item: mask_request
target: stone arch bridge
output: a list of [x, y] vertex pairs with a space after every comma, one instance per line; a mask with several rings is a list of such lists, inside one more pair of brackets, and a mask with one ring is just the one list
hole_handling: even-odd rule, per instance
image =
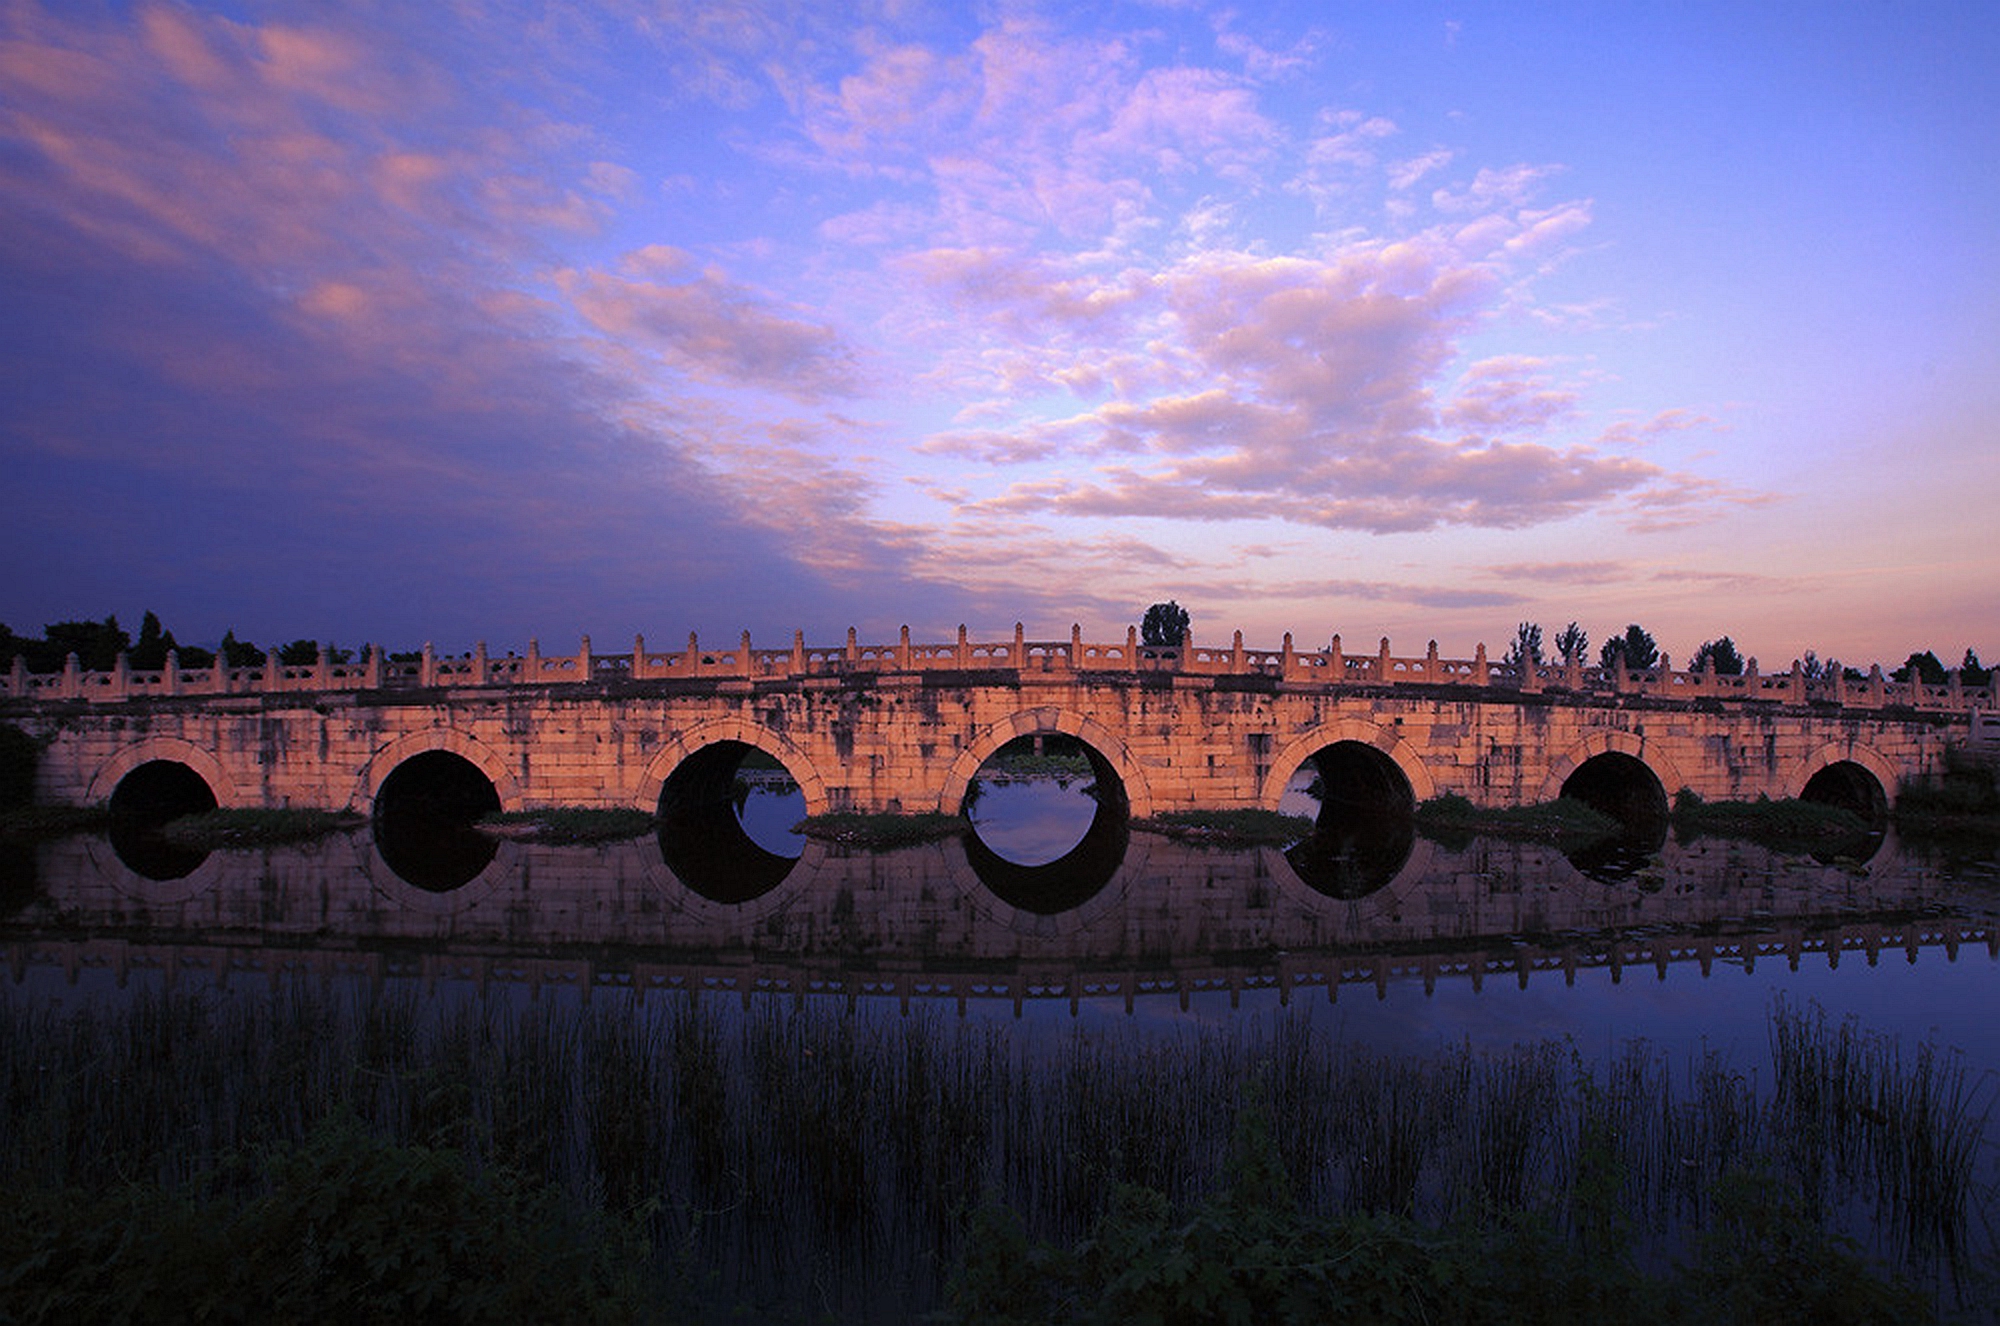
[[958, 812], [982, 761], [1016, 737], [1061, 732], [1083, 743], [1099, 778], [1136, 817], [1189, 809], [1276, 808], [1291, 776], [1306, 764], [1365, 799], [1415, 801], [1455, 793], [1481, 805], [1523, 805], [1591, 789], [1660, 799], [1685, 786], [1709, 800], [1807, 796], [1879, 813], [1907, 779], [1937, 771], [1948, 748], [1988, 734], [2000, 687], [1931, 686], [1789, 673], [1725, 676], [1660, 667], [1637, 672], [1565, 665], [1512, 669], [1486, 659], [1393, 655], [1386, 639], [1374, 653], [1346, 654], [1337, 635], [1322, 649], [1219, 647], [1148, 648], [1137, 641], [1029, 640], [1017, 625], [1012, 639], [912, 644], [907, 627], [895, 644], [806, 647], [753, 649], [750, 640], [652, 653], [641, 637], [629, 653], [544, 656], [532, 641], [525, 655], [383, 658], [230, 668], [132, 670], [14, 673], [0, 680], [0, 718], [46, 740], [37, 796], [54, 805], [113, 802], [138, 779], [197, 779], [220, 807], [307, 807], [371, 812], [397, 770], [450, 756], [477, 771], [505, 811], [565, 806], [658, 808], [676, 778], [713, 782], [753, 747], [780, 761], [802, 788], [807, 812]]

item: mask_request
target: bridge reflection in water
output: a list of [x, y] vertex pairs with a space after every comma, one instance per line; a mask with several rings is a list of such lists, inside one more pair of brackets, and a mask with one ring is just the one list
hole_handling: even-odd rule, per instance
[[795, 859], [743, 837], [735, 855], [709, 860], [673, 831], [597, 848], [490, 841], [491, 859], [458, 888], [426, 887], [399, 874], [394, 837], [362, 830], [302, 847], [216, 852], [169, 878], [147, 878], [106, 838], [63, 839], [36, 849], [33, 883], [0, 894], [0, 937], [17, 980], [34, 968], [175, 979], [190, 970], [220, 979], [293, 973], [503, 983], [576, 992], [682, 990], [947, 1000], [958, 1007], [1104, 1004], [1267, 991], [1280, 1002], [1359, 986], [1382, 996], [1394, 984], [1484, 989], [1576, 980], [1581, 971], [1667, 973], [1863, 959], [2000, 952], [1990, 906], [1956, 907], [1962, 889], [1941, 870], [1885, 841], [1871, 859], [1825, 862], [1725, 840], [1664, 841], [1636, 873], [1596, 878], [1551, 846], [1476, 838], [1443, 844], [1398, 827], [1389, 846], [1358, 847], [1329, 881], [1299, 849], [1214, 850], [1130, 829], [1115, 807], [1101, 807], [1076, 847], [1055, 863], [1020, 865], [975, 836], [876, 853], [801, 841]]

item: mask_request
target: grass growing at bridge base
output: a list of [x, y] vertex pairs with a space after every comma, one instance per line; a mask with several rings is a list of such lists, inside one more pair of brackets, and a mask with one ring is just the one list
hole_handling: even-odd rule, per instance
[[1156, 833], [1196, 843], [1222, 847], [1261, 846], [1289, 846], [1311, 836], [1315, 822], [1309, 817], [1256, 809], [1200, 810], [1170, 812], [1133, 821], [1131, 827], [1137, 831]]
[[525, 811], [494, 813], [482, 817], [474, 827], [494, 836], [541, 843], [565, 845], [623, 841], [654, 832], [657, 819], [646, 811], [629, 808], [556, 807]]
[[793, 831], [810, 838], [856, 847], [887, 848], [937, 841], [971, 832], [971, 822], [964, 817], [939, 813], [878, 813], [836, 812], [809, 817], [793, 826]]
[[222, 808], [170, 820], [161, 830], [163, 836], [175, 845], [212, 850], [216, 849], [309, 841], [329, 834], [361, 828], [367, 822], [365, 817], [350, 812], [307, 809]]
[[1707, 801], [1685, 787], [1673, 798], [1672, 823], [1683, 840], [1705, 835], [1751, 841], [1781, 851], [1806, 852], [1843, 845], [1868, 834], [1869, 825], [1852, 812], [1839, 807], [1797, 799], [1773, 799]]
[[1426, 830], [1454, 830], [1503, 838], [1551, 842], [1567, 846], [1580, 845], [1619, 833], [1619, 821], [1572, 797], [1517, 807], [1482, 807], [1457, 794], [1445, 794], [1423, 802], [1416, 809], [1417, 826]]

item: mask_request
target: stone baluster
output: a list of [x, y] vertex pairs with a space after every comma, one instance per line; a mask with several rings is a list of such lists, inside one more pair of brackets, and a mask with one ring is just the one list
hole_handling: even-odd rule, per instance
[[1671, 657], [1663, 651], [1659, 656], [1656, 682], [1654, 688], [1657, 694], [1670, 695], [1673, 691]]
[[1234, 632], [1233, 637], [1230, 672], [1234, 675], [1240, 675], [1246, 671], [1246, 662], [1242, 633], [1240, 629]]
[[66, 656], [63, 674], [63, 679], [60, 692], [63, 698], [78, 698], [82, 691], [82, 673], [79, 657], [74, 651]]
[[954, 658], [956, 667], [960, 670], [969, 669], [971, 662], [971, 652], [967, 626], [962, 622], [958, 628], [956, 645]]
[[367, 648], [363, 684], [366, 689], [377, 690], [383, 686], [385, 671], [385, 656], [383, 648], [379, 645], [372, 645]]
[[1026, 664], [1024, 624], [1017, 621], [1014, 632], [1011, 660], [1013, 667], [1017, 669], [1026, 669]]
[[1328, 680], [1336, 683], [1345, 681], [1345, 663], [1342, 651], [1340, 634], [1334, 633], [1331, 638], [1328, 653], [1328, 662], [1327, 666]]
[[162, 693], [170, 696], [182, 694], [180, 668], [177, 650], [169, 650], [166, 656], [164, 671], [162, 677]]
[[432, 642], [426, 641], [422, 649], [420, 661], [419, 683], [422, 687], [429, 688], [438, 685], [438, 666], [436, 653]]
[[1427, 649], [1425, 680], [1434, 683], [1438, 681], [1440, 677], [1439, 655], [1437, 642], [1433, 639], [1429, 641]]
[[1946, 672], [1947, 692], [1946, 702], [1949, 708], [1955, 711], [1964, 707], [1964, 697], [1959, 669], [1951, 669]]
[[802, 629], [795, 629], [791, 660], [791, 674], [795, 677], [804, 677], [807, 672], [806, 651]]
[[754, 677], [756, 670], [750, 632], [746, 629], [741, 633], [739, 653], [739, 674], [744, 677]]
[[1808, 700], [1803, 662], [1795, 658], [1791, 673], [1790, 688], [1790, 697], [1793, 703], [1804, 704]]
[[[1485, 687], [1490, 684], [1490, 670], [1486, 647], [1482, 641], [1476, 645], [1472, 676], [1474, 686]], [[1539, 687], [1539, 672], [1536, 680]]]
[[[1128, 625], [1128, 631], [1126, 641], [1126, 665], [1128, 669], [1136, 669], [1139, 665], [1139, 639], [1137, 627]], [[2000, 673], [2000, 668], [1995, 670]]]
[[487, 645], [484, 639], [476, 642], [471, 664], [470, 683], [475, 686], [486, 686], [490, 679], [490, 659]]
[[10, 671], [10, 694], [17, 697], [23, 697], [28, 694], [30, 683], [24, 656], [17, 654], [13, 659]]
[[1868, 681], [1868, 702], [1870, 706], [1879, 709], [1886, 705], [1886, 686], [1880, 663], [1871, 665]]
[[580, 682], [591, 682], [593, 664], [590, 637], [586, 634], [581, 637], [577, 660], [576, 679]]
[[1573, 693], [1582, 690], [1583, 684], [1580, 651], [1573, 650], [1566, 655], [1564, 677], [1566, 688]]
[[1295, 659], [1292, 632], [1286, 631], [1282, 638], [1280, 678], [1289, 679], [1293, 674], [1295, 663]]
[[911, 652], [910, 629], [906, 623], [900, 629], [895, 658], [896, 669], [900, 672], [907, 672], [911, 670]]
[[1845, 707], [1848, 702], [1845, 668], [1836, 661], [1829, 663], [1826, 674], [1830, 684], [1832, 702], [1838, 706]]
[[1073, 623], [1069, 657], [1069, 665], [1072, 670], [1081, 670], [1084, 662], [1080, 623]]
[[1391, 681], [1393, 676], [1392, 669], [1390, 641], [1386, 636], [1380, 639], [1377, 663], [1376, 678], [1379, 682], [1387, 683]]
[[646, 648], [643, 633], [635, 633], [630, 675], [634, 681], [645, 679], [647, 668]]
[[523, 680], [532, 683], [537, 683], [541, 680], [542, 664], [538, 643], [538, 639], [531, 637], [528, 643], [526, 656], [523, 669]]
[[278, 692], [284, 690], [283, 667], [277, 649], [268, 649], [266, 654], [262, 689], [267, 693]]
[[847, 633], [845, 649], [845, 660], [851, 666], [859, 662], [859, 654], [857, 632], [856, 628], [850, 626]]
[[109, 698], [122, 700], [129, 697], [131, 689], [130, 669], [128, 655], [122, 651], [115, 657], [111, 675]]
[[689, 631], [686, 649], [681, 662], [681, 672], [686, 675], [698, 675], [701, 670], [701, 655], [697, 632]]
[[321, 641], [316, 654], [314, 683], [315, 689], [322, 692], [331, 689], [331, 678], [332, 666], [329, 651], [325, 643]]

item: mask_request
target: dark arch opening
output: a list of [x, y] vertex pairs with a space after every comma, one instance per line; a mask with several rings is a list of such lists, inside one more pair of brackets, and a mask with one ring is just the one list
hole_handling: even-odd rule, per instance
[[159, 758], [139, 765], [120, 779], [109, 800], [111, 845], [121, 861], [138, 875], [158, 882], [186, 877], [208, 857], [208, 850], [176, 844], [163, 835], [164, 825], [175, 819], [215, 810], [219, 803], [208, 783], [187, 764]]
[[703, 747], [684, 759], [663, 784], [658, 805], [658, 843], [666, 866], [686, 887], [713, 901], [732, 904], [745, 903], [769, 891], [787, 877], [802, 852], [803, 839], [789, 830], [804, 814], [803, 794], [781, 762], [756, 746], [727, 739]]
[[966, 855], [978, 880], [995, 897], [1020, 911], [1049, 916], [1075, 909], [1102, 891], [1122, 864], [1129, 842], [1129, 803], [1127, 791], [1108, 759], [1088, 743], [1067, 734], [1050, 732], [1016, 737], [989, 756], [968, 786], [959, 812], [973, 822], [973, 832], [965, 836]]
[[1329, 897], [1350, 900], [1367, 896], [1391, 882], [1407, 862], [1415, 845], [1415, 796], [1408, 778], [1394, 759], [1374, 745], [1345, 739], [1317, 750], [1293, 777], [1291, 786], [1300, 787], [1309, 805], [1316, 800], [1313, 834], [1286, 850], [1286, 859], [1306, 884]]
[[503, 809], [492, 781], [474, 763], [450, 751], [432, 750], [404, 760], [385, 778], [375, 798], [373, 825], [376, 847], [384, 862], [402, 880], [426, 891], [447, 892], [472, 881], [491, 863], [498, 849], [496, 840], [472, 827], [480, 817]]
[[1582, 802], [1619, 822], [1619, 831], [1568, 853], [1568, 859], [1586, 877], [1615, 884], [1629, 880], [1652, 861], [1666, 841], [1671, 812], [1665, 791], [1657, 776], [1641, 759], [1619, 752], [1605, 752], [1588, 758], [1563, 783], [1559, 796]]
[[1888, 803], [1886, 791], [1876, 777], [1862, 765], [1852, 761], [1837, 761], [1822, 768], [1812, 776], [1800, 793], [1800, 800], [1847, 810], [1872, 828], [1880, 828], [1887, 821]]
[[1871, 859], [1882, 845], [1889, 818], [1888, 796], [1885, 789], [1872, 772], [1854, 761], [1836, 761], [1817, 771], [1801, 791], [1800, 800], [1844, 810], [1854, 816], [1866, 827], [1850, 839], [1813, 851], [1814, 858], [1826, 863], [1842, 858], [1864, 861]]

